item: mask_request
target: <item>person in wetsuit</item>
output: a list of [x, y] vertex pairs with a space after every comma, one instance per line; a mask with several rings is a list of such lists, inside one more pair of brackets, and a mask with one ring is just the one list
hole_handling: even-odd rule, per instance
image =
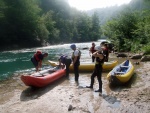
[[96, 56], [96, 61], [94, 70], [91, 76], [91, 82], [90, 86], [85, 86], [88, 88], [93, 88], [94, 83], [94, 79], [97, 75], [97, 77], [99, 84], [99, 89], [94, 91], [96, 92], [100, 92], [102, 95], [102, 79], [101, 81], [102, 73], [102, 66], [104, 62], [105, 58], [105, 55], [104, 55], [102, 50], [100, 46], [98, 46], [98, 47], [94, 49], [98, 50], [92, 54], [95, 58]]

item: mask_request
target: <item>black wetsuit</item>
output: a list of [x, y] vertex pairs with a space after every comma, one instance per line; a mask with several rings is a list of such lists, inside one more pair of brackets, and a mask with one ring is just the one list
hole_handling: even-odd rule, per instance
[[[96, 61], [94, 70], [91, 76], [91, 83], [90, 87], [93, 87], [94, 83], [94, 79], [96, 75], [99, 83], [99, 92], [102, 92], [102, 82], [101, 78], [102, 74], [102, 66], [104, 62], [104, 58], [102, 59], [101, 59], [98, 57], [96, 57]], [[104, 56], [104, 55], [103, 54], [103, 56]]]
[[[79, 53], [79, 56], [77, 58], [76, 62], [75, 62], [73, 67], [74, 67], [75, 80], [76, 81], [78, 81], [79, 75], [79, 71], [80, 59], [80, 55], [81, 53], [78, 49]], [[74, 59], [74, 53], [73, 51], [72, 59]]]

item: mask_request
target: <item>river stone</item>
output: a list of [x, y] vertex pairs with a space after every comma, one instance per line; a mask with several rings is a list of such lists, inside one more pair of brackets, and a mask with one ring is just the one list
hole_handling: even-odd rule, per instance
[[126, 57], [128, 56], [124, 53], [118, 53], [117, 57]]
[[69, 104], [68, 111], [70, 111], [74, 108], [72, 107], [74, 106], [70, 105]]
[[138, 55], [134, 55], [130, 58], [133, 59], [141, 59], [142, 57], [142, 55], [136, 54]]
[[147, 56], [143, 56], [141, 59], [141, 62], [148, 61], [150, 61], [150, 56], [148, 54]]

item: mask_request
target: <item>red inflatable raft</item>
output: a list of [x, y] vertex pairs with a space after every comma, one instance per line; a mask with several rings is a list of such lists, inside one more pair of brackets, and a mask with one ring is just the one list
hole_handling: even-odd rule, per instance
[[21, 79], [24, 83], [24, 84], [28, 86], [41, 87], [45, 86], [53, 82], [62, 77], [66, 74], [66, 70], [64, 69], [60, 69], [56, 71], [55, 71], [51, 69], [47, 69], [49, 70], [40, 71], [30, 75], [23, 75], [22, 74]]

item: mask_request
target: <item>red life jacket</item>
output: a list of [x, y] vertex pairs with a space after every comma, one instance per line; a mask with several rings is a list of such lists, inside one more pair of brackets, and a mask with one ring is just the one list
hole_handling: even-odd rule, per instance
[[39, 56], [38, 58], [39, 54], [43, 54], [42, 53], [40, 50], [36, 50], [38, 51], [34, 54], [34, 58], [38, 61], [40, 61]]
[[94, 49], [95, 47], [91, 47], [91, 53], [93, 53], [97, 51]]

